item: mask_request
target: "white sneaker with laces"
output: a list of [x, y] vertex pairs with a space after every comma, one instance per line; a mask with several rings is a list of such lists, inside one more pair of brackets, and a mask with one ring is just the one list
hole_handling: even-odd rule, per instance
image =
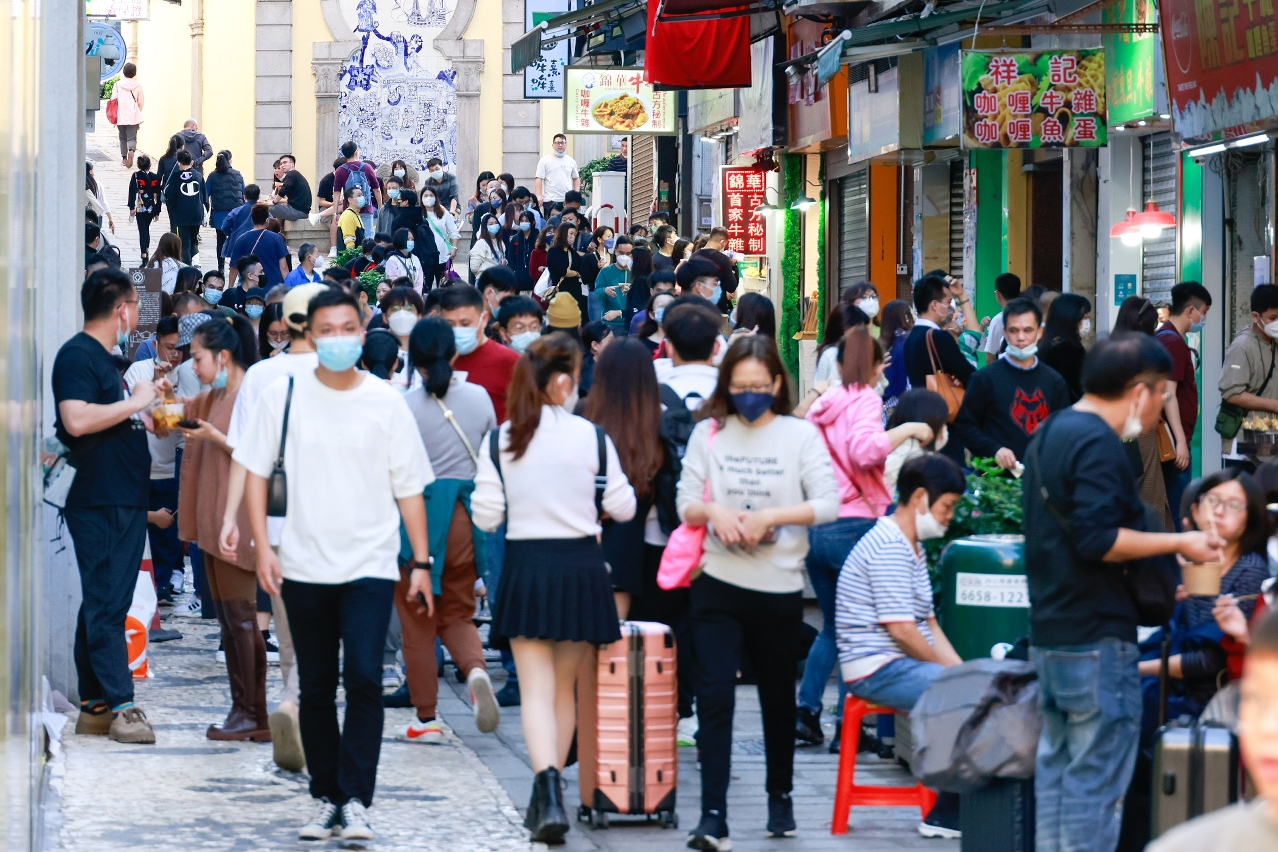
[[697, 716], [693, 716], [679, 719], [677, 726], [677, 744], [681, 747], [693, 747], [697, 745], [696, 738], [699, 727]]
[[193, 596], [190, 600], [184, 603], [174, 606], [171, 613], [171, 617], [182, 618], [198, 619], [202, 618], [202, 605], [199, 598]]
[[398, 663], [383, 665], [382, 685], [383, 689], [393, 691], [398, 689], [404, 680]]
[[336, 244], [330, 248], [329, 257], [332, 258], [337, 258], [338, 250]]
[[471, 697], [476, 726], [479, 731], [486, 734], [495, 731], [500, 722], [500, 711], [489, 675], [484, 668], [474, 667], [466, 678]]
[[426, 722], [414, 719], [408, 726], [397, 734], [398, 739], [409, 742], [438, 745], [442, 743], [443, 733], [442, 724], [436, 719]]
[[319, 212], [314, 212], [308, 216], [308, 220], [310, 224], [314, 227], [319, 225], [321, 220], [321, 216]]
[[342, 828], [340, 834], [341, 840], [371, 840], [375, 839], [375, 834], [367, 820], [367, 811], [360, 800], [352, 799], [342, 806], [341, 811]]
[[326, 798], [322, 798], [313, 817], [299, 829], [298, 836], [299, 840], [309, 841], [329, 839], [340, 824], [339, 811], [338, 807]]
[[180, 595], [185, 589], [185, 572], [182, 570], [174, 570], [171, 576], [171, 584], [174, 595]]

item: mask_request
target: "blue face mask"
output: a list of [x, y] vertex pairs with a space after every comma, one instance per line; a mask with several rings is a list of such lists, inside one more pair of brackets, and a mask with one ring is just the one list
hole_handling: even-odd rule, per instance
[[222, 291], [210, 289], [206, 289], [203, 294], [203, 299], [210, 304], [215, 305], [221, 301], [222, 295]]
[[478, 329], [474, 327], [454, 327], [453, 330], [456, 347], [460, 355], [466, 355], [474, 351], [478, 345]]
[[664, 314], [665, 308], [663, 305], [663, 307], [655, 308], [653, 312], [653, 317], [655, 321], [659, 324], [662, 322]]
[[615, 238], [604, 239], [604, 247], [610, 251], [614, 249], [615, 245]]
[[774, 400], [773, 395], [769, 393], [753, 392], [745, 392], [741, 393], [731, 394], [731, 400], [738, 415], [748, 422], [752, 423], [758, 419], [772, 407]]
[[411, 240], [406, 242], [406, 251], [410, 252], [410, 253], [414, 250], [415, 246], [415, 242]]
[[317, 339], [316, 344], [317, 355], [321, 365], [332, 372], [343, 372], [352, 368], [358, 361], [362, 353], [362, 344], [360, 336], [331, 336]]
[[1190, 325], [1189, 331], [1193, 333], [1197, 333], [1201, 332], [1205, 325], [1205, 317], [1200, 313], [1200, 317], [1199, 321]]
[[225, 389], [228, 379], [228, 374], [226, 369], [220, 369], [211, 384], [212, 389], [218, 390]]
[[393, 188], [387, 190], [387, 194], [391, 200], [398, 198], [400, 194], [400, 190]]
[[487, 232], [491, 235], [495, 235], [499, 233], [500, 229], [500, 225], [493, 223], [486, 225]]
[[710, 298], [710, 301], [717, 306], [722, 297], [722, 287], [717, 282]]
[[530, 231], [531, 227], [531, 223], [524, 221], [519, 223], [519, 229], [524, 232]]
[[535, 331], [530, 331], [514, 335], [511, 339], [511, 348], [516, 352], [522, 355], [528, 348], [531, 344], [541, 336], [539, 332]]
[[566, 155], [566, 151], [557, 151], [559, 150], [555, 151], [555, 156], [558, 157], [563, 157]]
[[259, 318], [264, 313], [264, 306], [258, 305], [247, 305], [245, 308], [245, 312], [250, 318], [255, 319]]

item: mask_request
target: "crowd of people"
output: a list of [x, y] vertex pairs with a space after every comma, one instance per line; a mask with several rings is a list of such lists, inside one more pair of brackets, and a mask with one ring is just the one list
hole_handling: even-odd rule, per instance
[[[186, 584], [183, 551], [190, 557], [197, 594], [184, 614], [218, 619], [233, 705], [209, 739], [269, 741], [284, 769], [309, 769], [315, 812], [299, 829], [299, 838], [369, 839], [385, 702], [414, 708], [414, 719], [396, 735], [409, 743], [439, 743], [437, 644], [465, 677], [480, 732], [499, 726], [502, 706], [518, 704], [535, 780], [525, 822], [534, 841], [560, 843], [570, 826], [560, 785], [577, 733], [576, 685], [591, 648], [620, 638], [619, 619], [668, 623], [678, 642], [678, 736], [701, 760], [701, 819], [686, 841], [691, 849], [726, 850], [735, 689], [744, 671], [757, 684], [765, 737], [768, 834], [790, 837], [798, 829], [791, 799], [796, 742], [821, 745], [824, 690], [833, 670], [845, 694], [907, 713], [944, 669], [961, 663], [936, 613], [924, 542], [946, 536], [975, 457], [1024, 480], [1025, 563], [1032, 606], [1025, 654], [1035, 663], [1041, 688], [1044, 726], [1035, 781], [1038, 849], [1143, 849], [1159, 713], [1207, 714], [1223, 680], [1243, 680], [1237, 718], [1258, 720], [1247, 732], [1261, 794], [1276, 795], [1272, 685], [1249, 673], [1276, 664], [1274, 620], [1262, 621], [1277, 554], [1269, 505], [1278, 501], [1278, 467], [1239, 457], [1226, 470], [1193, 481], [1188, 451], [1199, 413], [1187, 333], [1201, 329], [1211, 295], [1200, 284], [1180, 283], [1163, 320], [1145, 297], [1122, 304], [1113, 334], [1093, 342], [1089, 301], [1001, 276], [994, 283], [1001, 312], [979, 318], [962, 281], [934, 271], [914, 282], [911, 300], [882, 301], [872, 282], [844, 290], [825, 322], [809, 393], [802, 396], [779, 356], [775, 307], [763, 294], [743, 292], [722, 228], [687, 241], [658, 213], [645, 226], [591, 229], [575, 166], [558, 135], [533, 191], [483, 172], [468, 200], [439, 161], [376, 168], [349, 142], [314, 196], [289, 156], [268, 196], [242, 180], [224, 150], [206, 178], [201, 165], [213, 154], [195, 126], [174, 137], [156, 172], [137, 154], [128, 205], [143, 238], [144, 262], [162, 271], [164, 317], [132, 357], [139, 293], [102, 243], [101, 224], [86, 226], [85, 329], [62, 348], [53, 369], [57, 432], [77, 470], [63, 513], [75, 544], [85, 598], [75, 640], [81, 711], [75, 730], [123, 742], [153, 743], [156, 735], [133, 691], [121, 627], [148, 535], [159, 596], [168, 603]], [[1259, 285], [1252, 296], [1253, 324], [1229, 349], [1226, 402], [1243, 410], [1278, 410], [1278, 383], [1270, 383], [1278, 334], [1278, 287]], [[1203, 599], [1177, 589], [1175, 616], [1139, 643], [1136, 628], [1149, 620], [1118, 566], [1175, 556], [1218, 569], [1221, 595]], [[695, 577], [686, 588], [664, 589], [656, 581], [669, 538], [680, 525], [708, 529]], [[281, 223], [308, 217], [334, 230], [334, 253], [300, 248], [293, 266]], [[959, 837], [958, 797], [943, 793], [918, 828], [927, 837]], [[492, 616], [488, 644], [502, 651], [506, 684], [494, 690], [473, 616], [485, 597]], [[216, 266], [192, 267], [206, 214], [219, 230]], [[806, 648], [803, 588], [814, 589], [824, 627]], [[274, 710], [266, 703], [266, 668], [276, 655], [285, 687]], [[453, 267], [465, 215], [472, 224], [468, 270]], [[172, 231], [160, 236], [153, 256], [146, 230], [165, 204]], [[172, 427], [155, 410], [183, 406], [182, 420]], [[345, 723], [337, 724], [336, 686], [345, 685]], [[88, 169], [88, 199], [102, 195]], [[795, 661], [807, 656], [796, 694]]]

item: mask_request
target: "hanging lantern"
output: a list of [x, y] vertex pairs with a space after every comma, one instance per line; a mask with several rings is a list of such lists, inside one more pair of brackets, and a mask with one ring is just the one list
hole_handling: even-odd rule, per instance
[[1157, 202], [1151, 199], [1146, 202], [1144, 211], [1129, 218], [1133, 226], [1137, 227], [1142, 237], [1146, 239], [1156, 239], [1160, 237], [1164, 229], [1177, 227], [1174, 215], [1159, 210]]
[[1110, 238], [1120, 238], [1123, 244], [1130, 247], [1141, 245], [1142, 235], [1139, 224], [1136, 220], [1137, 213], [1134, 207], [1128, 207], [1124, 220], [1111, 227]]

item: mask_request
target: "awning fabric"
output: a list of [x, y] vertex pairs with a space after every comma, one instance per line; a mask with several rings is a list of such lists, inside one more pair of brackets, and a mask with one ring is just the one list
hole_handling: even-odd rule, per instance
[[[668, 88], [690, 89], [750, 87], [752, 81], [750, 49], [750, 16], [742, 15], [717, 19], [678, 22], [658, 18], [658, 0], [648, 2], [648, 26], [644, 63], [645, 81]], [[712, 0], [683, 0], [684, 6], [691, 2], [706, 6]], [[718, 0], [713, 5], [722, 6], [722, 0]], [[667, 7], [675, 0], [666, 0]]]
[[511, 73], [516, 74], [539, 59], [544, 46], [568, 38], [574, 38], [609, 21], [618, 21], [630, 11], [642, 7], [644, 0], [598, 0], [591, 4], [559, 15], [546, 21], [543, 26], [530, 31], [514, 41], [511, 46]]

